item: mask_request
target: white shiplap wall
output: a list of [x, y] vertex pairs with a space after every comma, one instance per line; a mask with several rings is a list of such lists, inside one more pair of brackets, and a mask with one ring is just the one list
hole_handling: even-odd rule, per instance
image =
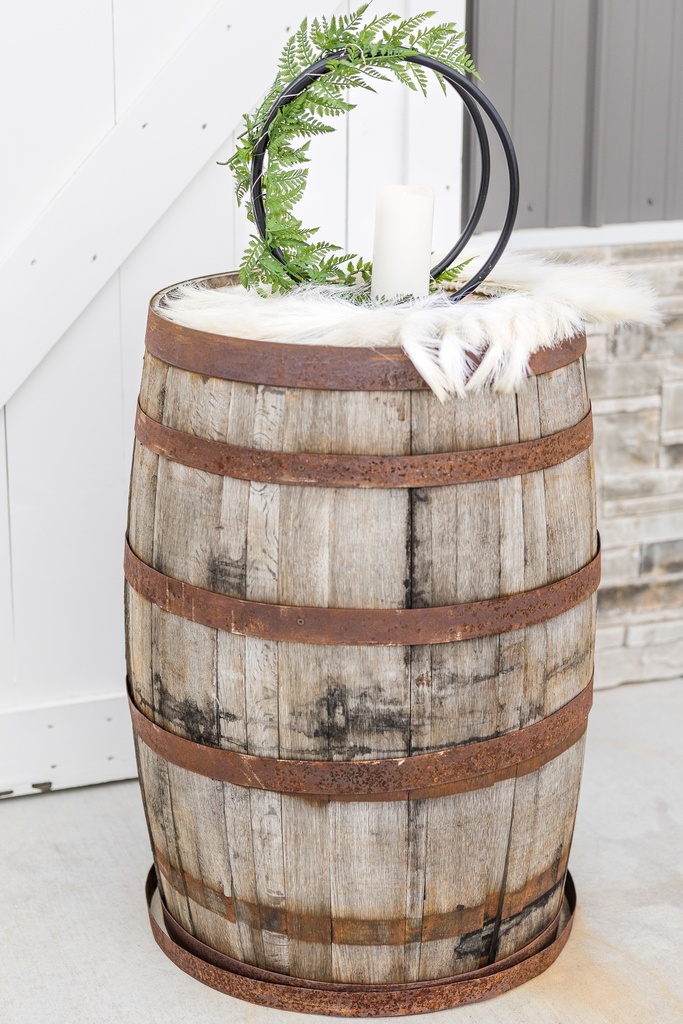
[[[229, 172], [215, 163], [231, 153], [238, 116], [267, 88], [281, 44], [305, 13], [330, 13], [334, 5], [269, 0], [245, 6], [197, 0], [72, 0], [65, 6], [40, 3], [14, 7], [3, 29], [0, 88], [17, 101], [3, 110], [0, 132], [20, 159], [0, 166], [0, 217], [5, 229], [0, 245], [0, 289], [13, 315], [0, 352], [0, 389], [7, 402], [0, 411], [0, 793], [22, 794], [131, 776], [135, 771], [123, 690], [122, 546], [134, 410], [140, 373], [147, 301], [158, 288], [177, 280], [235, 267], [248, 227], [234, 207]], [[361, 98], [359, 106], [333, 136], [315, 141], [303, 217], [321, 227], [321, 235], [367, 255], [371, 254], [375, 186], [381, 182], [430, 182], [437, 190], [435, 246], [448, 246], [459, 225], [461, 111], [454, 96], [444, 100], [436, 88], [428, 104], [394, 84]], [[372, 9], [411, 13], [421, 8], [414, 0], [376, 1]], [[464, 0], [442, 6], [440, 16], [464, 25]]]

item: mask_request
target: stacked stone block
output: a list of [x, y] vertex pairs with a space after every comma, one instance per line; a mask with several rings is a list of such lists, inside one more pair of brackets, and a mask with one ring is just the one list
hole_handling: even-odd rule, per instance
[[598, 513], [603, 555], [603, 578], [598, 597], [598, 621], [595, 687], [683, 676], [683, 242], [620, 246], [581, 251], [582, 255], [617, 265], [639, 280], [651, 283], [661, 298], [665, 321], [657, 328], [628, 327], [607, 334], [591, 331], [588, 340], [588, 373], [594, 415]]

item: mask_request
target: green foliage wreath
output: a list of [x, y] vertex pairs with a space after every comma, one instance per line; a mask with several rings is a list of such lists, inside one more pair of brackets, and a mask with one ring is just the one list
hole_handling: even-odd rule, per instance
[[[453, 23], [426, 25], [436, 12], [426, 12], [404, 20], [394, 13], [362, 20], [370, 4], [366, 3], [349, 15], [303, 21], [282, 52], [275, 81], [256, 112], [244, 116], [244, 130], [238, 138], [236, 152], [227, 163], [233, 173], [238, 204], [245, 202], [249, 221], [254, 222], [250, 193], [251, 161], [268, 112], [283, 90], [304, 70], [323, 57], [343, 51], [343, 55], [329, 58], [330, 71], [279, 111], [270, 128], [268, 154], [262, 182], [266, 214], [267, 240], [252, 234], [239, 269], [242, 284], [263, 291], [287, 291], [299, 281], [321, 284], [356, 285], [370, 280], [371, 263], [328, 242], [312, 240], [318, 228], [305, 228], [292, 211], [306, 190], [309, 140], [335, 129], [322, 119], [344, 114], [356, 106], [348, 98], [349, 90], [357, 87], [373, 91], [372, 80], [388, 80], [391, 76], [413, 90], [427, 94], [428, 76], [425, 68], [405, 61], [407, 56], [419, 54], [430, 56], [463, 73], [477, 73], [464, 44], [464, 36]], [[456, 266], [440, 275], [440, 281], [453, 280], [461, 268]], [[287, 269], [272, 255], [271, 248], [280, 248], [287, 261]], [[434, 74], [445, 93], [447, 87], [440, 75]]]

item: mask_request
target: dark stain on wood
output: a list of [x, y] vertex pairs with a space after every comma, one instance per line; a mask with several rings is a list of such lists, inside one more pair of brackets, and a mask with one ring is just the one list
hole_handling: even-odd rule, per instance
[[[154, 672], [155, 709], [162, 721], [166, 721], [173, 731], [195, 742], [218, 746], [219, 742], [215, 706], [201, 708], [191, 696], [181, 697], [169, 691], [160, 673]], [[236, 716], [230, 716], [227, 720], [236, 720]], [[146, 706], [151, 706], [145, 701]]]
[[348, 742], [350, 736], [369, 735], [383, 733], [398, 733], [404, 745], [409, 732], [410, 724], [409, 709], [403, 707], [397, 699], [387, 697], [380, 686], [373, 686], [354, 693], [344, 684], [334, 684], [329, 687], [326, 695], [316, 702], [318, 713], [318, 723], [313, 732], [313, 737], [328, 736], [330, 748], [337, 755], [344, 753], [344, 759], [352, 760], [356, 755], [373, 753], [373, 748]]
[[208, 577], [209, 589], [219, 593], [244, 599], [246, 598], [246, 560], [232, 560], [218, 556], [210, 559], [208, 566]]

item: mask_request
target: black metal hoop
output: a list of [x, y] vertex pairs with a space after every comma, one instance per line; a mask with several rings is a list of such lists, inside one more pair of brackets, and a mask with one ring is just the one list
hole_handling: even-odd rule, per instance
[[[490, 152], [486, 128], [479, 107], [484, 111], [502, 144], [509, 178], [509, 194], [506, 214], [501, 232], [488, 258], [473, 277], [462, 287], [448, 297], [453, 301], [459, 301], [474, 290], [485, 279], [502, 255], [513, 229], [519, 201], [519, 174], [515, 150], [509, 133], [502, 119], [491, 102], [467, 77], [432, 57], [407, 51], [404, 59], [439, 73], [460, 96], [474, 124], [481, 155], [482, 168], [477, 198], [467, 223], [455, 244], [441, 261], [431, 269], [430, 276], [435, 279], [448, 268], [462, 251], [476, 229], [485, 207], [490, 179]], [[289, 84], [272, 105], [263, 124], [252, 158], [250, 188], [254, 221], [262, 239], [266, 241], [266, 217], [262, 185], [263, 166], [269, 142], [269, 130], [278, 112], [318, 79], [332, 70], [330, 63], [345, 58], [347, 50], [340, 50], [327, 55], [308, 67]], [[286, 257], [280, 248], [269, 246], [271, 253], [285, 268], [294, 281], [301, 283], [302, 279], [290, 271]]]

